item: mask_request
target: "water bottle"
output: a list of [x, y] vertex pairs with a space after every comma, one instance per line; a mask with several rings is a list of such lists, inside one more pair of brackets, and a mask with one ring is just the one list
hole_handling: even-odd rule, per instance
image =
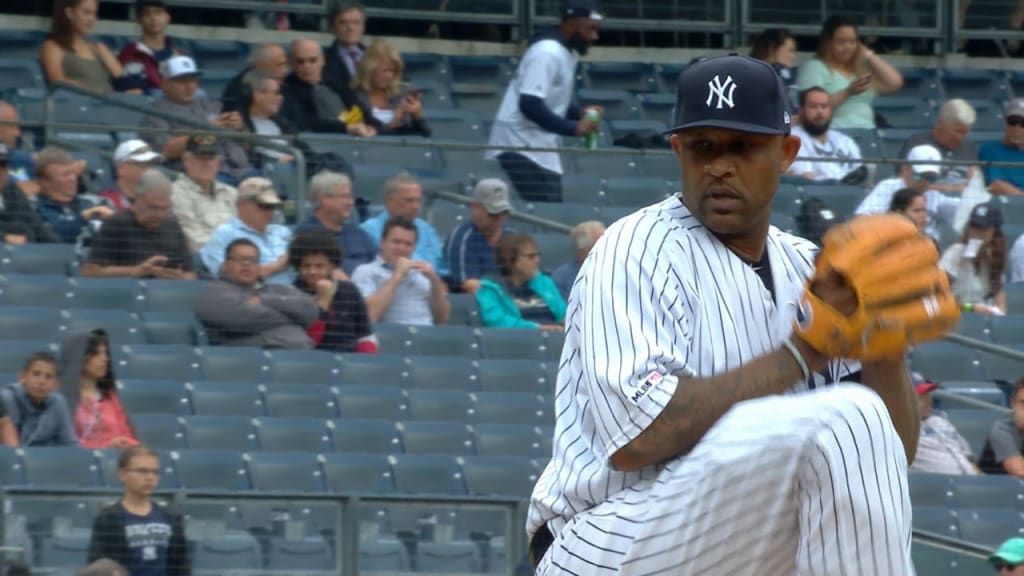
[[[598, 142], [599, 132], [594, 132], [585, 136], [585, 147], [588, 149], [593, 150], [598, 147]], [[601, 118], [600, 112], [593, 108], [588, 108], [584, 117], [588, 120], [599, 122]]]

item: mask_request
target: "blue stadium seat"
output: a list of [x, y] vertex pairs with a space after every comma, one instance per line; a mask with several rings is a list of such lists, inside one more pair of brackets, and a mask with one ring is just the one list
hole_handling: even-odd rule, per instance
[[973, 351], [964, 347], [948, 342], [932, 342], [917, 345], [911, 353], [911, 368], [928, 378], [938, 380], [983, 380], [987, 379], [977, 354]]
[[360, 572], [373, 573], [381, 572], [390, 573], [408, 571], [410, 567], [407, 550], [404, 544], [396, 539], [379, 539], [372, 541], [360, 541], [359, 546], [359, 557], [358, 561]]
[[360, 148], [357, 159], [360, 164], [373, 165], [396, 165], [410, 171], [432, 171], [440, 168], [440, 160], [432, 148], [424, 146], [409, 146], [401, 145], [398, 140], [381, 139], [381, 137], [377, 137]]
[[199, 379], [198, 363], [194, 348], [186, 345], [139, 345], [122, 346], [120, 354], [115, 355], [119, 358], [115, 373], [119, 378], [145, 380], [159, 380], [166, 379], [187, 382]]
[[270, 355], [270, 369], [274, 382], [285, 383], [308, 384], [333, 384], [340, 382], [341, 365], [335, 356], [327, 352], [316, 350], [273, 350]]
[[914, 507], [921, 506], [948, 506], [953, 496], [953, 486], [950, 476], [938, 474], [912, 472], [909, 476], [909, 489], [911, 502]]
[[69, 281], [67, 277], [55, 274], [27, 274], [5, 273], [0, 284], [0, 305], [9, 306], [43, 306], [61, 309], [69, 306], [72, 293]]
[[[382, 354], [345, 354], [337, 356], [342, 365], [341, 380], [342, 386], [367, 386], [404, 387], [407, 382], [407, 366], [403, 357], [385, 350], [383, 340], [378, 332], [378, 337], [381, 341]], [[385, 326], [380, 324], [378, 328]]]
[[417, 357], [409, 365], [410, 382], [413, 388], [437, 390], [445, 389], [454, 390], [468, 390], [475, 389], [477, 376], [476, 370], [469, 359], [452, 357]]
[[181, 417], [186, 444], [190, 450], [216, 450], [244, 452], [256, 449], [256, 437], [253, 427], [251, 418], [240, 416], [218, 415], [199, 415]]
[[463, 473], [468, 493], [475, 496], [490, 496], [524, 498], [529, 498], [537, 478], [533, 473], [528, 458], [513, 456], [465, 456], [463, 464]]
[[192, 313], [186, 312], [141, 312], [143, 339], [149, 344], [168, 345], [185, 345], [190, 347], [205, 344], [204, 332]]
[[959, 538], [959, 530], [957, 518], [950, 509], [945, 506], [923, 506], [913, 505], [912, 517], [914, 530], [920, 530], [952, 538]]
[[512, 68], [508, 59], [500, 56], [451, 56], [448, 60], [454, 82], [465, 83], [489, 84], [503, 86], [508, 83], [512, 72]]
[[23, 88], [45, 88], [44, 79], [41, 67], [38, 60], [19, 59], [7, 56], [6, 48], [0, 43], [0, 51], [6, 56], [0, 59], [0, 92], [5, 92], [12, 89]]
[[1018, 511], [980, 508], [980, 509], [962, 508], [956, 510], [959, 525], [960, 535], [964, 540], [990, 548], [995, 548], [1008, 538], [1024, 536], [1024, 514]]
[[591, 89], [582, 89], [578, 91], [577, 98], [580, 106], [601, 106], [604, 110], [603, 118], [613, 120], [623, 120], [638, 119], [642, 117], [642, 111], [640, 102], [634, 94], [625, 90]]
[[903, 86], [897, 95], [903, 97], [908, 97], [929, 98], [933, 99], [941, 97], [940, 87], [936, 71], [922, 68], [899, 68], [904, 80]]
[[0, 51], [8, 58], [20, 60], [36, 60], [39, 56], [40, 46], [45, 36], [44, 32], [36, 30], [7, 29], [0, 31]]
[[608, 180], [606, 184], [606, 190], [614, 205], [625, 206], [644, 206], [661, 201], [677, 192], [675, 184], [671, 181], [655, 177], [634, 177], [632, 178], [613, 178]]
[[338, 417], [338, 408], [335, 393], [331, 388], [315, 384], [277, 384], [264, 386], [264, 401], [266, 412], [270, 417], [302, 417], [328, 419]]
[[274, 491], [317, 493], [324, 491], [324, 484], [317, 454], [308, 452], [263, 452], [244, 455], [253, 489], [261, 492]]
[[402, 438], [403, 452], [417, 454], [444, 454], [455, 455], [472, 454], [474, 450], [468, 427], [464, 424], [453, 422], [407, 421], [397, 423], [397, 429]]
[[478, 573], [482, 568], [480, 551], [475, 543], [467, 540], [462, 541], [440, 542], [418, 542], [415, 559], [417, 572], [426, 573]]
[[448, 390], [414, 390], [408, 390], [408, 419], [425, 421], [465, 422], [470, 416], [471, 398], [466, 391]]
[[962, 574], [983, 574], [991, 571], [991, 566], [985, 560], [946, 550], [927, 546], [915, 541], [911, 550], [913, 563], [918, 574], [932, 576], [956, 576]]
[[934, 121], [935, 114], [931, 104], [919, 98], [909, 97], [890, 96], [876, 98], [874, 105], [876, 113], [880, 114], [884, 117], [890, 128], [899, 128], [921, 130], [930, 128]]
[[140, 442], [158, 450], [176, 450], [185, 447], [184, 435], [178, 416], [167, 414], [159, 414], [151, 413], [141, 417], [133, 418], [132, 423], [136, 435]]
[[995, 100], [985, 97], [981, 99], [970, 100], [969, 104], [973, 106], [977, 115], [976, 121], [972, 128], [973, 130], [988, 131], [996, 131], [1003, 130], [1005, 125], [1005, 119], [1003, 115], [1003, 102], [999, 100]]
[[640, 100], [644, 117], [649, 120], [659, 121], [666, 123], [670, 123], [674, 120], [673, 115], [676, 103], [676, 94], [674, 89], [668, 93], [648, 93], [640, 95]]
[[174, 380], [132, 380], [118, 379], [118, 395], [127, 413], [135, 420], [151, 414], [187, 415], [192, 413], [188, 392], [183, 382]]
[[538, 429], [524, 426], [520, 424], [505, 424], [479, 423], [472, 426], [472, 438], [476, 453], [482, 456], [513, 456], [533, 458], [544, 455], [541, 448], [541, 437]]
[[191, 450], [173, 451], [172, 456], [175, 461], [175, 467], [180, 487], [189, 490], [221, 490], [228, 491], [249, 490], [249, 483], [241, 456], [238, 451], [202, 450]]
[[576, 257], [576, 251], [571, 244], [569, 237], [565, 233], [557, 232], [537, 232], [532, 235], [536, 243], [541, 256], [541, 267], [545, 270], [552, 270], [567, 262], [575, 261]]
[[56, 343], [60, 342], [62, 335], [60, 329], [62, 321], [60, 311], [52, 308], [14, 305], [6, 306], [0, 306], [0, 340], [4, 341], [19, 340], [30, 340]]
[[145, 298], [148, 308], [153, 311], [162, 312], [185, 312], [192, 313], [195, 308], [195, 303], [198, 297], [207, 288], [207, 282], [202, 280], [179, 281], [173, 280], [146, 280], [145, 285]]
[[1019, 349], [1024, 347], [1024, 309], [1015, 309], [1009, 306], [1009, 293], [1016, 290], [1012, 284], [1006, 287], [1007, 297], [1008, 301], [1007, 306], [1012, 313], [1010, 315], [1002, 317], [993, 317], [991, 320], [991, 337], [994, 342], [1003, 346], [1007, 346]]
[[380, 419], [394, 421], [406, 419], [408, 412], [407, 401], [404, 390], [397, 388], [368, 386], [347, 386], [339, 389], [338, 402], [340, 413], [343, 418]]
[[421, 100], [425, 109], [446, 108], [453, 108], [453, 100], [449, 84], [442, 81], [424, 81], [416, 83], [421, 95]]
[[261, 392], [259, 386], [242, 381], [238, 382], [199, 381], [187, 384], [193, 410], [197, 415], [226, 416], [230, 415], [250, 417], [257, 417], [262, 416], [266, 413]]
[[[604, 179], [632, 177], [642, 175], [638, 160], [640, 156], [635, 149], [621, 148], [601, 148], [597, 150], [582, 150], [578, 153], [567, 157], [563, 154], [563, 164], [567, 173], [596, 176]], [[577, 222], [593, 218], [568, 218], [561, 222], [572, 225]]]
[[[481, 113], [470, 110], [442, 108], [424, 111], [425, 117], [429, 118], [433, 140], [442, 140], [466, 143], [485, 143], [489, 136], [485, 120]], [[433, 149], [431, 155], [432, 164], [421, 163], [423, 169], [435, 169], [439, 167], [438, 161], [446, 166], [452, 158], [444, 155], [438, 149]], [[478, 149], [474, 151], [478, 164], [482, 160], [483, 152]], [[406, 162], [391, 162], [387, 163], [398, 163], [406, 167]], [[412, 149], [422, 151], [429, 149], [423, 148]], [[386, 159], [387, 155], [382, 153], [381, 158]], [[409, 166], [409, 168], [419, 168], [419, 166]], [[449, 148], [446, 153], [455, 151]], [[390, 147], [389, 151], [393, 152], [394, 147]]]
[[[19, 374], [25, 367], [26, 359], [34, 353], [46, 351], [56, 355], [57, 351], [51, 342], [46, 340], [26, 340], [6, 340], [0, 347], [0, 374]], [[0, 309], [0, 315], [4, 311]]]
[[[1002, 390], [992, 381], [956, 381], [941, 381], [944, 391], [978, 401], [987, 402], [995, 406], [1006, 406], [1006, 397]], [[955, 399], [945, 398], [940, 399], [936, 398], [936, 406], [944, 409], [953, 408], [975, 408], [974, 406], [968, 405]]]
[[418, 356], [446, 356], [471, 357], [476, 355], [477, 343], [474, 329], [468, 326], [450, 325], [439, 325], [435, 326], [409, 326], [410, 348], [402, 353]]
[[[990, 318], [984, 315], [975, 313], [976, 314], [963, 314], [955, 329], [955, 332], [969, 337], [987, 341], [992, 340]], [[996, 318], [997, 321], [1002, 318]]]
[[102, 486], [98, 464], [92, 451], [84, 450], [77, 446], [43, 447], [19, 448], [25, 475], [26, 484], [37, 486], [59, 486], [85, 488]]
[[216, 347], [208, 346], [199, 349], [199, 365], [204, 380], [235, 381], [245, 381], [255, 383], [267, 381], [270, 377], [269, 368], [269, 359], [266, 353], [259, 348], [225, 347]]
[[384, 455], [402, 451], [401, 441], [394, 422], [386, 420], [364, 420], [356, 418], [335, 419], [327, 424], [334, 452], [363, 453]]
[[298, 569], [304, 573], [311, 572], [326, 572], [341, 573], [336, 563], [332, 549], [328, 542], [321, 537], [308, 537], [302, 540], [287, 540], [279, 538], [271, 539], [266, 561], [266, 569], [271, 570], [288, 572]]
[[403, 53], [404, 70], [403, 75], [405, 80], [418, 84], [424, 81], [430, 82], [439, 80], [448, 81], [451, 76], [448, 57], [440, 54], [422, 53]]
[[451, 312], [449, 318], [449, 325], [480, 326], [479, 312], [476, 300], [472, 294], [450, 294], [448, 298], [451, 305]]
[[985, 475], [981, 476], [950, 476], [952, 487], [953, 500], [952, 507], [966, 508], [1011, 510], [1024, 511], [1024, 481], [1010, 476]]
[[[458, 110], [474, 111], [483, 114], [493, 114], [500, 106], [504, 91], [502, 85], [473, 83], [475, 84], [453, 84], [452, 89], [452, 96]], [[433, 128], [433, 122], [431, 118], [431, 125]], [[481, 125], [481, 131], [485, 128]]]
[[596, 175], [590, 174], [568, 174], [563, 176], [562, 181], [563, 202], [574, 204], [586, 204], [607, 205], [611, 203], [611, 199], [606, 192], [604, 179]]
[[261, 451], [286, 452], [298, 451], [319, 453], [331, 450], [331, 441], [325, 421], [317, 418], [264, 418], [255, 421], [255, 430], [258, 446]]
[[677, 89], [679, 76], [688, 64], [674, 63], [672, 64], [662, 64], [656, 65], [656, 74], [662, 86], [661, 90], [653, 90], [650, 92], [659, 92], [675, 96]]
[[342, 493], [352, 493], [385, 494], [394, 492], [395, 488], [393, 477], [387, 456], [377, 454], [345, 453], [336, 452], [322, 455], [322, 464], [326, 488], [329, 492]]
[[39, 545], [38, 554], [39, 563], [40, 567], [71, 569], [77, 569], [86, 564], [90, 541], [90, 533], [83, 531], [76, 531], [71, 533], [42, 539]]
[[999, 414], [987, 410], [965, 409], [945, 410], [950, 421], [971, 447], [972, 453], [978, 456], [982, 454], [989, 432], [994, 421], [999, 418]]
[[127, 278], [72, 278], [70, 282], [72, 293], [69, 306], [75, 308], [109, 309], [136, 312], [144, 307], [144, 295], [142, 285], [138, 280]]
[[[243, 42], [220, 40], [211, 40], [202, 39], [190, 41], [190, 51], [199, 67], [205, 69], [214, 69], [219, 68], [239, 70], [244, 67], [249, 56], [250, 49], [249, 45]], [[221, 92], [217, 91], [211, 95], [211, 99], [217, 100]]]
[[544, 332], [537, 330], [519, 329], [485, 328], [480, 330], [478, 338], [480, 343], [481, 357], [486, 359], [493, 358], [534, 360], [540, 362], [546, 361], [546, 353]]
[[231, 531], [218, 536], [204, 538], [196, 542], [194, 549], [193, 569], [201, 573], [205, 572], [221, 574], [235, 571], [254, 570], [259, 570], [263, 568], [263, 560], [259, 543], [254, 536], [246, 532], [240, 531]]
[[397, 491], [402, 493], [421, 494], [463, 495], [467, 493], [460, 464], [456, 457], [433, 454], [397, 454], [387, 457], [391, 465]]
[[943, 69], [940, 79], [946, 99], [959, 98], [970, 100], [988, 98], [1000, 100], [1006, 100], [1011, 97], [1008, 86], [1005, 72], [973, 68], [969, 69]]
[[587, 87], [594, 89], [606, 89], [625, 90], [638, 93], [658, 92], [658, 81], [655, 75], [655, 68], [653, 64], [630, 62], [589, 62], [584, 67], [584, 76]]
[[141, 322], [136, 314], [122, 310], [82, 308], [70, 309], [62, 311], [63, 325], [68, 331], [89, 330], [100, 328], [106, 331], [112, 347], [127, 345], [141, 344], [143, 335]]
[[0, 485], [7, 486], [20, 485], [25, 483], [25, 479], [24, 468], [21, 462], [21, 457], [17, 449], [5, 446], [0, 446]]
[[540, 395], [524, 392], [477, 392], [470, 394], [473, 400], [471, 417], [471, 421], [475, 423], [496, 423], [528, 425], [532, 426], [549, 424], [553, 417], [548, 411], [550, 406], [544, 403]]

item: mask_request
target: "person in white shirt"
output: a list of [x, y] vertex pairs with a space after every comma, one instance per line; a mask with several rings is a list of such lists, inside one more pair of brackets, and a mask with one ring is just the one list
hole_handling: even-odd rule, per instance
[[[497, 158], [522, 198], [527, 201], [560, 202], [562, 198], [561, 181], [563, 169], [558, 152], [521, 151], [502, 151], [509, 147], [555, 148], [561, 145], [560, 136], [586, 136], [599, 131], [599, 121], [587, 118], [587, 110], [572, 105], [578, 61], [598, 38], [597, 25], [603, 19], [592, 0], [564, 0], [561, 26], [553, 32], [541, 33], [534, 37], [505, 93], [491, 130], [486, 158]], [[599, 107], [593, 107], [599, 115], [604, 111]]]
[[1024, 235], [1020, 235], [1014, 243], [1009, 256], [1010, 264], [1010, 283], [1024, 283]]
[[857, 208], [855, 215], [884, 213], [889, 211], [893, 195], [899, 190], [905, 188], [923, 191], [929, 218], [928, 226], [925, 231], [931, 237], [939, 239], [939, 225], [943, 224], [951, 226], [955, 218], [959, 204], [960, 198], [948, 196], [930, 187], [937, 180], [942, 167], [936, 163], [942, 161], [941, 151], [930, 145], [920, 145], [911, 149], [907, 156], [908, 163], [902, 165], [898, 176], [881, 181], [872, 190]]
[[[792, 129], [792, 135], [800, 137], [801, 147], [798, 159], [790, 168], [788, 173], [815, 181], [831, 181], [842, 180], [862, 166], [859, 146], [852, 138], [836, 130], [831, 130], [832, 110], [828, 94], [823, 88], [815, 86], [800, 92], [799, 97], [801, 125]], [[841, 160], [819, 162], [814, 159]], [[868, 175], [864, 169], [861, 183]]]
[[938, 384], [926, 381], [921, 375], [915, 372], [912, 376], [915, 386], [921, 419], [921, 425], [916, 456], [909, 470], [915, 472], [957, 475], [976, 475], [982, 473], [974, 462], [975, 458], [968, 443], [947, 418], [934, 412], [931, 392], [940, 387]]
[[1006, 240], [1002, 231], [1003, 217], [999, 207], [983, 202], [973, 208], [961, 241], [949, 246], [943, 254], [940, 265], [951, 277], [952, 290], [965, 311], [972, 311], [980, 314], [1001, 316], [1007, 313], [1006, 297], [1003, 287], [1003, 277], [1006, 261]]

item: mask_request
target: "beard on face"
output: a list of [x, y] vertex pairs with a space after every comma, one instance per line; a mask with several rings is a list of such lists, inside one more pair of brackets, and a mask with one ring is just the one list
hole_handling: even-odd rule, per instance
[[830, 119], [816, 122], [806, 121], [802, 122], [802, 126], [807, 133], [812, 136], [815, 137], [821, 136], [827, 132], [830, 126]]
[[578, 31], [576, 31], [566, 40], [569, 47], [577, 52], [581, 57], [586, 55], [590, 48], [590, 44], [586, 38]]

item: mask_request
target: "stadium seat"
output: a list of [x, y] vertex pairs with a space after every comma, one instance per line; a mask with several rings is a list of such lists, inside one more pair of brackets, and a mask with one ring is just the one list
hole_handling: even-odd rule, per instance
[[270, 353], [270, 369], [274, 381], [280, 383], [313, 384], [332, 384], [340, 382], [341, 366], [335, 355], [319, 350], [275, 350]]
[[235, 416], [218, 414], [211, 415], [185, 416], [181, 418], [186, 444], [190, 450], [219, 450], [244, 452], [256, 449], [256, 437], [253, 427], [251, 418], [243, 416]]
[[1006, 100], [1013, 96], [1009, 93], [1005, 72], [980, 69], [952, 69], [948, 68], [943, 70], [940, 78], [946, 99], [959, 98], [968, 100], [987, 99]]
[[344, 354], [337, 356], [341, 363], [341, 377], [340, 382], [343, 387], [352, 386], [402, 387], [406, 385], [408, 376], [406, 363], [402, 356], [390, 353], [383, 349], [382, 341], [382, 354]]
[[[962, 314], [960, 320], [955, 329], [956, 333], [973, 338], [987, 341], [992, 340], [990, 318], [981, 314], [973, 313], [975, 314]], [[991, 320], [1002, 320], [1002, 318], [994, 318]], [[1019, 337], [1024, 339], [1024, 334]]]
[[270, 570], [290, 572], [299, 569], [304, 575], [308, 572], [331, 572], [335, 574], [340, 573], [331, 547], [327, 541], [321, 537], [308, 537], [302, 540], [289, 540], [278, 538], [271, 539], [266, 561], [266, 568]]
[[20, 245], [4, 245], [0, 250], [0, 272], [4, 273], [29, 274], [43, 274], [68, 275], [76, 258], [74, 245], [68, 244], [57, 244], [32, 243]]
[[[474, 83], [452, 84], [452, 96], [457, 109], [476, 112], [483, 114], [493, 114], [500, 106], [503, 96], [503, 89], [502, 85]], [[482, 124], [479, 129], [483, 132]]]
[[590, 62], [585, 65], [584, 70], [585, 83], [588, 88], [597, 89], [625, 90], [636, 93], [659, 92], [654, 65], [645, 63], [627, 62]]
[[544, 332], [537, 330], [502, 328], [485, 328], [480, 330], [478, 338], [480, 343], [481, 357], [486, 359], [495, 358], [534, 360], [540, 362], [546, 361], [546, 352]]
[[[545, 218], [571, 227], [588, 220], [598, 220], [598, 207], [588, 204], [570, 204], [566, 202], [534, 202], [529, 207], [530, 213], [539, 218]], [[534, 229], [541, 230], [535, 226]]]
[[257, 348], [227, 347], [217, 347], [207, 346], [199, 349], [199, 365], [204, 380], [213, 381], [245, 381], [255, 383], [260, 383], [269, 380], [271, 376], [269, 372], [269, 360], [265, 352]]
[[202, 331], [193, 314], [180, 312], [144, 312], [141, 314], [143, 337], [144, 341], [149, 344], [198, 346], [205, 343], [204, 339], [200, 337]]
[[972, 453], [977, 456], [981, 455], [993, 422], [999, 418], [999, 414], [987, 410], [965, 409], [945, 410], [950, 421], [971, 447]]
[[[638, 160], [640, 156], [635, 149], [623, 148], [600, 148], [596, 150], [583, 150], [570, 156], [563, 154], [563, 164], [568, 173], [596, 176], [604, 179], [634, 177], [642, 175]], [[577, 222], [594, 218], [567, 218], [561, 222], [571, 225]]]
[[435, 81], [439, 79], [446, 81], [451, 77], [450, 68], [448, 64], [448, 57], [440, 54], [412, 52], [402, 55], [404, 68], [403, 73], [404, 79], [417, 84], [423, 81]]
[[[1002, 390], [991, 381], [949, 381], [941, 381], [944, 391], [974, 400], [989, 403], [995, 406], [1006, 406], [1006, 397]], [[943, 409], [954, 408], [978, 408], [955, 399], [944, 397], [935, 404]]]
[[548, 380], [548, 370], [545, 364], [532, 360], [504, 359], [482, 359], [477, 361], [478, 375], [477, 383], [480, 390], [485, 391], [516, 392], [545, 392], [551, 390], [554, 383]]
[[79, 309], [69, 309], [62, 312], [63, 324], [67, 331], [89, 331], [100, 328], [106, 331], [112, 348], [127, 345], [139, 344], [143, 343], [142, 325], [137, 315], [123, 310], [81, 308]]
[[40, 46], [46, 33], [36, 30], [12, 29], [0, 30], [0, 49], [7, 58], [18, 60], [33, 60], [38, 59]]
[[90, 543], [90, 533], [83, 531], [75, 531], [70, 533], [41, 539], [38, 551], [39, 566], [49, 568], [77, 569], [86, 564]]
[[184, 447], [184, 435], [177, 415], [149, 413], [142, 417], [133, 417], [132, 422], [136, 435], [140, 442], [158, 450], [176, 450]]
[[397, 423], [396, 427], [402, 439], [402, 444], [405, 453], [420, 454], [442, 454], [455, 455], [472, 454], [474, 450], [468, 427], [464, 424], [452, 422], [407, 421]]
[[607, 180], [606, 189], [614, 205], [625, 206], [646, 206], [663, 200], [676, 192], [674, 183], [663, 178], [651, 177], [635, 177], [631, 178], [614, 178]]
[[42, 306], [62, 309], [69, 307], [72, 294], [69, 280], [65, 276], [53, 274], [22, 274], [6, 273], [0, 282], [0, 305], [9, 306]]
[[991, 571], [991, 565], [981, 559], [943, 549], [929, 547], [915, 541], [911, 549], [913, 562], [917, 573], [922, 575], [935, 576], [957, 576], [963, 574], [984, 574]]
[[1003, 382], [1008, 385], [1016, 381], [1021, 375], [1021, 371], [1022, 363], [1018, 360], [1000, 355], [996, 355], [987, 353], [980, 353], [984, 367], [989, 377], [994, 380]]
[[463, 495], [467, 493], [459, 462], [455, 456], [449, 456], [433, 454], [395, 454], [387, 458], [391, 465], [397, 491], [412, 494]]
[[17, 449], [5, 446], [0, 446], [0, 485], [7, 486], [20, 485], [25, 483], [24, 468], [20, 462], [21, 457]]
[[338, 399], [340, 414], [344, 418], [376, 419], [394, 421], [406, 419], [408, 413], [407, 400], [404, 390], [397, 388], [373, 386], [347, 386], [339, 389]]
[[92, 451], [84, 450], [77, 446], [42, 447], [36, 446], [19, 449], [27, 484], [35, 486], [60, 486], [82, 488], [102, 487], [98, 464]]
[[480, 322], [479, 313], [476, 300], [472, 294], [450, 294], [448, 298], [451, 305], [451, 312], [449, 318], [449, 325], [479, 326]]
[[247, 532], [239, 531], [230, 531], [216, 537], [207, 537], [195, 542], [193, 569], [200, 573], [213, 573], [222, 574], [248, 570], [259, 570], [263, 568], [263, 562], [260, 546], [256, 538]]
[[449, 83], [442, 81], [422, 81], [417, 84], [421, 97], [424, 109], [447, 108], [451, 108], [454, 106]]
[[541, 437], [537, 428], [526, 427], [520, 424], [509, 424], [477, 423], [472, 426], [472, 435], [473, 443], [476, 453], [482, 456], [513, 456], [533, 458], [544, 455], [541, 449]]
[[[250, 52], [250, 48], [248, 44], [236, 41], [199, 39], [190, 41], [190, 52], [195, 59], [197, 66], [204, 69], [215, 69], [219, 68], [239, 70], [244, 67]], [[222, 92], [216, 92], [211, 95], [211, 99], [217, 99]]]
[[471, 394], [472, 404], [470, 421], [476, 423], [495, 423], [533, 425], [547, 425], [553, 417], [547, 412], [548, 406], [544, 404], [540, 395], [523, 392], [477, 392]]
[[316, 418], [277, 418], [260, 418], [254, 423], [254, 427], [258, 446], [261, 451], [284, 452], [308, 452], [317, 453], [330, 451], [331, 443], [327, 428], [324, 420]]
[[246, 454], [244, 458], [247, 462], [252, 489], [262, 492], [273, 491], [284, 491], [308, 493], [324, 492], [324, 484], [317, 454], [308, 452], [262, 452]]
[[[910, 136], [921, 131], [921, 128], [911, 128], [896, 127], [879, 130], [877, 131], [880, 150], [879, 156], [889, 159], [901, 159], [900, 152], [907, 140]], [[876, 180], [887, 178], [899, 171], [899, 165], [890, 164], [888, 165], [879, 165], [876, 170]]]
[[953, 499], [952, 506], [964, 508], [1011, 510], [1024, 511], [1024, 481], [1010, 476], [987, 475], [989, 476], [955, 476], [951, 477]]
[[882, 115], [890, 128], [900, 128], [920, 130], [930, 128], [934, 120], [934, 112], [930, 103], [919, 98], [913, 97], [908, 98], [896, 96], [875, 98], [874, 105], [876, 113]]
[[[895, 94], [902, 97], [910, 97], [927, 98], [936, 99], [940, 94], [940, 88], [937, 76], [936, 71], [922, 68], [899, 68], [904, 80], [902, 89]], [[847, 132], [844, 128], [843, 133]]]
[[959, 538], [959, 531], [957, 518], [950, 509], [945, 506], [936, 506], [914, 505], [912, 510], [913, 530], [920, 530], [952, 538]]
[[192, 313], [195, 308], [195, 303], [198, 297], [207, 288], [207, 282], [200, 280], [181, 281], [173, 280], [147, 280], [144, 287], [146, 304], [149, 310], [160, 312], [185, 312]]
[[396, 165], [410, 171], [436, 170], [440, 168], [440, 160], [431, 147], [415, 142], [409, 146], [396, 140], [382, 139], [378, 138], [370, 140], [359, 149], [357, 161], [361, 164], [374, 165]]
[[503, 86], [508, 83], [512, 72], [512, 68], [507, 58], [496, 56], [451, 56], [448, 60], [454, 82], [488, 84]]
[[61, 324], [61, 316], [60, 311], [53, 308], [47, 308], [31, 306], [0, 306], [0, 340], [5, 341], [28, 340], [43, 342], [59, 343], [62, 337], [60, 328]]
[[474, 329], [470, 327], [457, 325], [415, 326], [378, 324], [374, 327], [383, 348], [391, 353], [428, 357], [433, 356], [476, 356], [477, 345]]
[[118, 388], [118, 395], [127, 413], [135, 419], [151, 414], [187, 415], [192, 413], [188, 392], [183, 382], [175, 380], [131, 380], [119, 379], [117, 384]]
[[115, 373], [119, 378], [137, 380], [157, 380], [166, 379], [184, 382], [194, 381], [199, 378], [198, 364], [194, 348], [186, 345], [153, 345], [131, 345], [122, 347], [117, 366], [115, 368]]
[[1017, 315], [1024, 314], [1024, 283], [1014, 283], [1005, 287], [1007, 308], [1011, 313]]
[[129, 278], [72, 278], [70, 282], [72, 293], [69, 306], [75, 308], [109, 309], [136, 312], [144, 308], [144, 296], [142, 284], [137, 280]]
[[911, 353], [911, 366], [913, 370], [921, 373], [927, 378], [938, 380], [985, 380], [986, 376], [980, 362], [979, 356], [970, 349], [948, 342], [931, 342], [917, 345]]
[[465, 422], [469, 417], [472, 405], [470, 396], [466, 391], [448, 390], [415, 390], [408, 390], [408, 419], [423, 421]]
[[322, 464], [326, 486], [328, 492], [343, 493], [385, 494], [394, 492], [395, 488], [392, 474], [387, 456], [376, 454], [346, 453], [335, 452], [322, 455]]
[[360, 541], [359, 546], [359, 556], [358, 561], [360, 572], [373, 573], [381, 572], [390, 573], [408, 571], [410, 567], [407, 550], [404, 544], [396, 539], [379, 539], [372, 541]]
[[266, 413], [260, 389], [257, 385], [242, 381], [236, 382], [201, 381], [187, 384], [194, 413], [198, 415], [259, 417]]
[[804, 189], [804, 198], [812, 198], [816, 197], [822, 199], [839, 220], [846, 220], [852, 217], [857, 208], [866, 196], [866, 192], [863, 187], [851, 185], [832, 184], [825, 186], [808, 185]]
[[435, 390], [470, 390], [476, 388], [476, 369], [469, 359], [431, 356], [423, 356], [412, 359], [409, 365], [409, 381], [413, 388]]
[[172, 456], [175, 460], [175, 467], [180, 486], [188, 490], [223, 490], [228, 491], [249, 490], [249, 483], [239, 451], [197, 450], [191, 449], [173, 452]]
[[327, 425], [334, 451], [339, 452], [376, 454], [383, 455], [402, 451], [400, 438], [394, 422], [383, 420], [365, 420], [353, 418], [331, 420]]
[[990, 548], [995, 548], [1008, 538], [1024, 536], [1024, 514], [1018, 511], [980, 508], [982, 509], [961, 508], [956, 510], [961, 539]]
[[526, 457], [512, 456], [465, 456], [463, 460], [463, 473], [468, 493], [474, 496], [529, 498], [537, 479]]
[[676, 95], [674, 90], [668, 93], [653, 93], [639, 94], [643, 116], [648, 120], [652, 120], [662, 122], [668, 124], [674, 120], [673, 113], [676, 103]]
[[1002, 130], [1005, 125], [1005, 119], [1003, 115], [1003, 105], [1002, 101], [985, 98], [985, 99], [970, 100], [969, 104], [974, 107], [977, 115], [976, 121], [972, 128], [973, 130], [992, 131]]
[[640, 102], [635, 95], [628, 91], [624, 90], [592, 89], [582, 89], [578, 91], [577, 98], [580, 106], [602, 106], [604, 111], [603, 119], [622, 120], [639, 119], [642, 115]]
[[909, 489], [911, 502], [914, 507], [921, 506], [948, 506], [953, 496], [953, 487], [950, 476], [938, 474], [912, 472], [909, 476]]
[[606, 205], [612, 202], [605, 190], [605, 184], [603, 179], [593, 174], [568, 174], [562, 176], [562, 186], [563, 202], [574, 204], [585, 204]]
[[481, 564], [480, 552], [476, 544], [467, 540], [462, 541], [440, 542], [421, 542], [417, 544], [415, 560], [417, 573], [437, 573], [441, 574], [464, 573], [478, 573], [482, 569]]
[[328, 419], [339, 416], [336, 398], [333, 390], [329, 387], [313, 384], [297, 384], [277, 384], [264, 386], [264, 401], [266, 412], [270, 417], [302, 417]]
[[[28, 357], [37, 352], [49, 352], [56, 355], [57, 351], [50, 341], [43, 340], [9, 340], [0, 345], [0, 374], [19, 374], [25, 367], [25, 363]], [[0, 309], [0, 314], [4, 313]]]

